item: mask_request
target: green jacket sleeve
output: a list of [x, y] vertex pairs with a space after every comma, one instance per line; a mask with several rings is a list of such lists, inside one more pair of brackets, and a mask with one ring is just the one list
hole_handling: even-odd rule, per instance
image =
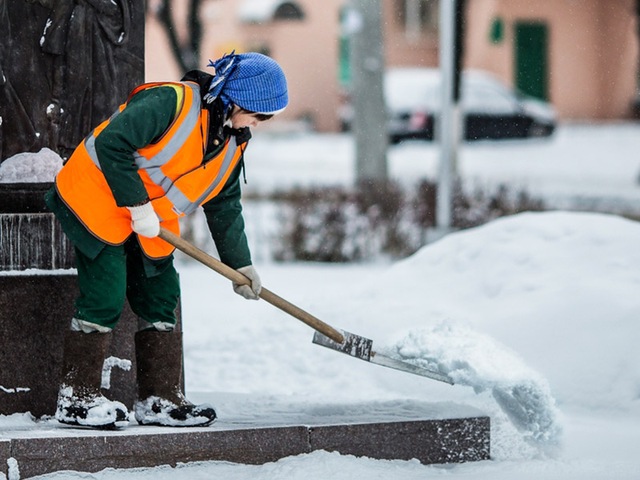
[[244, 220], [242, 214], [240, 180], [241, 165], [239, 164], [233, 172], [222, 191], [215, 197], [203, 205], [207, 223], [221, 259], [224, 263], [235, 269], [248, 265], [252, 263], [244, 227]]
[[164, 133], [171, 123], [176, 113], [177, 97], [174, 89], [170, 87], [156, 87], [137, 93], [129, 102], [124, 110], [110, 122], [97, 138], [95, 144], [96, 151], [101, 168], [118, 206], [131, 206], [144, 202], [148, 197], [142, 181], [137, 172], [137, 167], [134, 161], [134, 153], [137, 149], [147, 146]]
[[[166, 130], [175, 113], [177, 99], [173, 88], [161, 87], [150, 90], [145, 90], [135, 95], [127, 107], [100, 135], [96, 144], [101, 167], [119, 205], [132, 205], [146, 199], [146, 192], [142, 186], [133, 161], [133, 153], [138, 145], [144, 146]], [[61, 199], [53, 186], [45, 196], [46, 204], [59, 221], [64, 232], [75, 246], [86, 256], [94, 258], [101, 252], [106, 244], [90, 233]], [[127, 189], [133, 184], [132, 191]]]

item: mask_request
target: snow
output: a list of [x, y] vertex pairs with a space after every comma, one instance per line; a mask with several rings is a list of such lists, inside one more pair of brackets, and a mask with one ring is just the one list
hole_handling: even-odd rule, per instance
[[131, 360], [127, 359], [121, 359], [115, 356], [111, 356], [106, 358], [103, 365], [101, 384], [101, 388], [109, 390], [111, 387], [111, 372], [114, 367], [116, 367], [125, 371], [129, 371], [132, 365]]
[[561, 430], [557, 417], [558, 413], [547, 381], [534, 370], [529, 367], [516, 355], [487, 335], [464, 326], [444, 322], [430, 328], [423, 327], [410, 331], [393, 348], [397, 357], [422, 366], [448, 373], [457, 385], [471, 386], [477, 394], [489, 390], [497, 403], [508, 416], [516, 428], [523, 432], [523, 438], [540, 445], [555, 445], [560, 442]]
[[112, 401], [102, 395], [92, 396], [90, 400], [86, 401], [87, 412], [85, 418], [79, 417], [75, 414], [79, 407], [78, 396], [74, 394], [74, 389], [69, 386], [60, 389], [60, 394], [58, 398], [58, 408], [55, 414], [55, 418], [64, 423], [95, 427], [98, 428], [105, 425], [112, 424], [118, 427], [128, 426], [129, 421], [126, 406], [120, 402], [116, 401]]
[[[313, 330], [262, 301], [247, 301], [233, 293], [230, 283], [206, 268], [180, 257], [177, 264], [181, 276], [187, 394], [193, 401], [213, 403], [220, 418], [210, 429], [257, 424], [283, 425], [309, 422], [438, 417], [478, 412], [491, 416], [491, 461], [429, 466], [413, 461], [384, 461], [320, 451], [258, 466], [208, 462], [129, 470], [108, 469], [89, 476], [98, 479], [292, 479], [420, 479], [434, 477], [488, 479], [628, 480], [640, 478], [640, 359], [638, 319], [640, 315], [640, 224], [607, 213], [557, 211], [524, 213], [446, 236], [400, 262], [339, 265], [294, 263], [277, 265], [264, 256], [255, 263], [265, 286], [333, 326], [371, 338], [378, 351], [448, 374], [457, 384], [453, 386], [359, 361], [310, 343]], [[462, 147], [460, 169], [468, 185], [519, 184], [557, 204], [578, 208], [637, 210], [640, 190], [636, 183], [640, 142], [640, 125], [623, 124], [606, 126], [564, 125], [550, 141], [466, 144]], [[350, 184], [352, 145], [348, 136], [276, 136], [256, 134], [247, 161], [249, 188], [257, 191], [312, 184]], [[394, 177], [408, 183], [435, 174], [437, 151], [434, 145], [415, 142], [392, 147], [390, 170]], [[0, 430], [26, 435], [40, 429], [69, 434], [50, 420], [36, 422], [27, 413], [0, 417]], [[247, 208], [248, 233], [256, 252], [269, 237], [255, 228], [260, 214]], [[59, 472], [37, 477], [44, 479], [90, 478], [85, 472]], [[146, 427], [130, 426], [137, 433]]]
[[63, 162], [61, 158], [58, 154], [47, 148], [43, 148], [37, 153], [19, 153], [3, 161], [0, 165], [0, 183], [39, 183], [52, 182], [56, 174], [62, 167]]
[[201, 408], [184, 415], [184, 418], [176, 419], [172, 417], [171, 412], [179, 409], [178, 405], [166, 399], [160, 397], [152, 396], [144, 400], [136, 402], [134, 406], [134, 415], [139, 424], [173, 426], [173, 427], [188, 426], [193, 427], [210, 425], [215, 415], [210, 415], [216, 411], [211, 404], [199, 404]]

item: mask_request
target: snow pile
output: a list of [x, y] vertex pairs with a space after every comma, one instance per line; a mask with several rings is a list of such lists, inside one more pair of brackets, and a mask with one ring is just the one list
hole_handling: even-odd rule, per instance
[[19, 153], [3, 161], [0, 165], [0, 183], [44, 183], [53, 182], [55, 177], [62, 167], [63, 163], [61, 158], [58, 154], [47, 148], [43, 148], [37, 153]]
[[420, 366], [446, 374], [458, 385], [471, 386], [477, 394], [490, 391], [498, 404], [511, 420], [516, 428], [522, 432], [525, 439], [543, 448], [560, 444], [561, 427], [558, 421], [558, 413], [547, 381], [539, 374], [526, 365], [516, 354], [487, 335], [475, 331], [469, 327], [442, 322], [433, 327], [413, 330], [397, 343], [390, 355]]
[[34, 416], [27, 412], [28, 413], [16, 413], [9, 415], [0, 415], [0, 425], [3, 430], [15, 429], [28, 427], [32, 427], [35, 421], [36, 420]]
[[[636, 408], [640, 397], [640, 351], [637, 347], [637, 324], [640, 313], [640, 253], [640, 230], [639, 223], [608, 215], [553, 212], [523, 214], [501, 219], [479, 228], [451, 235], [397, 264], [369, 295], [383, 295], [391, 301], [376, 307], [377, 316], [387, 315], [393, 310], [394, 324], [379, 325], [378, 330], [388, 334], [391, 326], [396, 334], [400, 327], [408, 330], [432, 328], [443, 322], [459, 322], [487, 335], [515, 351], [531, 367], [545, 376], [559, 402], [599, 408]], [[489, 357], [495, 352], [489, 348], [483, 353]], [[514, 367], [508, 362], [503, 362], [510, 371]]]

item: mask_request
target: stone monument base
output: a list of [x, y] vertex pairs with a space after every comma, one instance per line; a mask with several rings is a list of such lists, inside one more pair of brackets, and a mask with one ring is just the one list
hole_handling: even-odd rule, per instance
[[[59, 381], [61, 377], [64, 333], [68, 330], [74, 309], [74, 301], [77, 295], [76, 275], [71, 271], [55, 271], [38, 270], [19, 272], [0, 272], [0, 349], [0, 414], [10, 414], [18, 412], [28, 412], [37, 417], [54, 414]], [[136, 395], [135, 358], [133, 337], [137, 327], [137, 319], [127, 306], [119, 323], [114, 330], [112, 344], [107, 355], [132, 361], [132, 368], [129, 372], [114, 367], [111, 372], [111, 387], [107, 395], [112, 399], [121, 401], [128, 406], [132, 406]]]
[[[0, 414], [28, 412], [37, 417], [54, 414], [59, 381], [61, 376], [64, 334], [69, 328], [74, 309], [74, 302], [78, 292], [76, 281], [74, 250], [52, 213], [48, 212], [44, 203], [44, 194], [52, 187], [52, 183], [16, 184], [0, 183]], [[111, 386], [107, 396], [130, 407], [135, 400], [136, 390], [134, 333], [137, 329], [137, 319], [126, 303], [121, 320], [114, 330], [112, 345], [107, 355], [132, 361], [131, 371], [124, 371], [116, 367], [111, 370]], [[180, 309], [177, 310], [178, 328], [180, 328]]]

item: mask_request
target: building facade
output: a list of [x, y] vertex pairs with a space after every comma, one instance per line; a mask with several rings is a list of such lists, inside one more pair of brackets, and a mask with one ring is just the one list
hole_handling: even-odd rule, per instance
[[468, 0], [465, 62], [466, 66], [492, 71], [506, 82], [522, 91], [552, 101], [562, 119], [581, 120], [601, 120], [624, 119], [631, 116], [638, 91], [638, 15], [635, 0]]
[[[638, 90], [638, 15], [635, 0], [466, 0], [465, 19], [464, 66], [492, 71], [507, 84], [553, 103], [561, 119], [580, 120], [608, 120], [630, 118]], [[354, 27], [348, 0], [203, 0], [200, 13], [203, 27], [202, 64], [229, 51], [259, 51], [269, 54], [282, 64], [289, 80], [291, 103], [278, 122], [302, 122], [319, 131], [337, 131], [340, 125], [339, 111], [349, 90], [349, 35]], [[383, 47], [386, 66], [438, 66], [438, 0], [381, 0], [382, 12]], [[146, 28], [146, 77], [148, 81], [179, 78], [181, 73], [171, 54], [165, 33], [155, 17], [149, 13]], [[179, 34], [183, 36], [188, 1], [174, 0], [174, 14]], [[149, 2], [150, 13], [154, 8], [153, 2]]]

